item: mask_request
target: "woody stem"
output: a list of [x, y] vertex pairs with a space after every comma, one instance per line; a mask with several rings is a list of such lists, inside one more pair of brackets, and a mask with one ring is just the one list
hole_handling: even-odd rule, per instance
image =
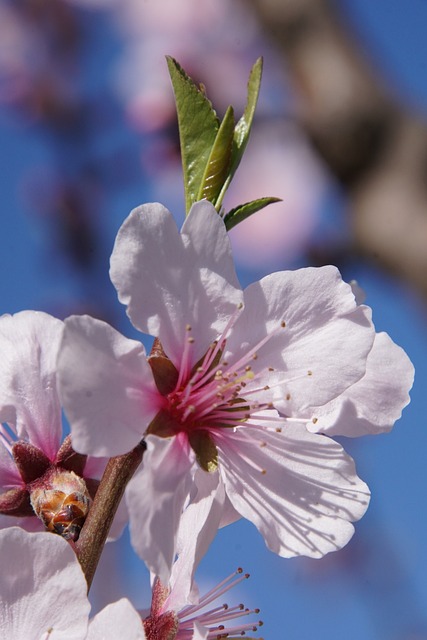
[[124, 455], [111, 458], [108, 462], [79, 538], [75, 545], [76, 554], [85, 575], [89, 590], [107, 537], [114, 517], [126, 487], [142, 460], [145, 449], [145, 443], [141, 442], [131, 451]]

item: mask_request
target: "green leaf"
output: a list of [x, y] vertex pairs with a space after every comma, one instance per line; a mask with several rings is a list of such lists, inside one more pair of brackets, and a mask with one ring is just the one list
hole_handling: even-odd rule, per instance
[[248, 142], [259, 94], [262, 75], [263, 60], [261, 56], [256, 61], [251, 70], [248, 82], [248, 91], [247, 100], [244, 112], [235, 127], [233, 143], [233, 149], [229, 173], [217, 200], [216, 207], [218, 212], [227, 189], [239, 165], [242, 158]]
[[203, 181], [219, 127], [219, 122], [216, 114], [210, 102], [177, 62], [171, 57], [167, 56], [167, 62], [174, 91], [177, 111], [183, 170], [186, 210], [187, 214], [192, 204], [197, 200], [203, 186]]
[[189, 432], [188, 437], [190, 445], [196, 454], [197, 461], [201, 467], [203, 469], [208, 472], [214, 472], [218, 467], [218, 451], [213, 439], [209, 432], [202, 429], [197, 429]]
[[262, 75], [263, 60], [260, 56], [256, 61], [251, 70], [248, 82], [248, 93], [246, 106], [243, 114], [235, 128], [235, 135], [234, 137], [237, 149], [234, 161], [238, 165], [248, 141], [258, 99]]
[[234, 129], [234, 111], [230, 105], [227, 110], [217, 134], [210, 154], [202, 180], [200, 190], [197, 196], [197, 200], [205, 198], [214, 204], [228, 176], [230, 167], [233, 147]]
[[227, 231], [228, 231], [239, 223], [268, 205], [281, 201], [281, 198], [271, 197], [263, 197], [238, 206], [227, 213], [224, 217], [224, 221]]

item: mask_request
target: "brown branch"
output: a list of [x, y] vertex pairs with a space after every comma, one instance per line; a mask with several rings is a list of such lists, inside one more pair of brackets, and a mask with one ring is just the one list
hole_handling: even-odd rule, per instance
[[145, 449], [145, 443], [141, 442], [128, 454], [111, 458], [108, 462], [87, 518], [75, 547], [76, 553], [86, 578], [89, 590], [106, 540], [114, 517], [127, 485], [142, 460]]
[[333, 174], [346, 189], [351, 213], [356, 251], [378, 262], [384, 267], [411, 282], [423, 295], [427, 297], [427, 189], [425, 180], [427, 168], [427, 125], [418, 116], [400, 104], [383, 83], [342, 19], [338, 16], [335, 3], [330, 0], [254, 0], [255, 7], [268, 32], [272, 34], [283, 54], [286, 68], [300, 97], [297, 118]]

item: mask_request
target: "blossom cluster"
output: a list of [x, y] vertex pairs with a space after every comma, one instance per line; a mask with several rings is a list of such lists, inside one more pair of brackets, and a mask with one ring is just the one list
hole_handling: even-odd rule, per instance
[[[1, 554], [7, 563], [0, 615], [0, 629], [5, 638], [118, 638], [117, 629], [126, 627], [126, 637], [164, 640], [234, 636], [253, 627], [254, 623], [233, 623], [240, 610], [205, 611], [217, 592], [199, 598], [194, 579], [195, 570], [219, 528], [245, 517], [255, 525], [271, 551], [283, 557], [302, 556], [319, 557], [343, 547], [354, 534], [353, 522], [363, 516], [369, 504], [369, 488], [358, 476], [352, 459], [332, 436], [352, 437], [389, 431], [408, 402], [414, 369], [405, 353], [384, 333], [376, 333], [369, 308], [356, 299], [354, 290], [333, 266], [275, 272], [242, 290], [235, 272], [229, 239], [223, 220], [207, 200], [194, 203], [180, 232], [171, 213], [160, 204], [145, 204], [132, 211], [119, 230], [111, 258], [110, 277], [134, 327], [155, 339], [148, 355], [141, 341], [128, 339], [107, 323], [88, 316], [71, 316], [63, 322], [44, 313], [28, 311], [0, 318], [0, 423]], [[144, 441], [143, 461], [126, 487], [124, 504], [116, 519], [117, 536], [128, 517], [133, 547], [153, 574], [153, 599], [150, 612], [142, 614], [125, 599], [111, 605], [90, 620], [85, 579], [73, 551], [92, 505], [107, 458], [126, 455]], [[70, 425], [71, 435], [62, 440], [61, 406]], [[60, 603], [61, 599], [76, 602], [74, 618]], [[46, 529], [63, 537], [21, 529]], [[34, 576], [32, 592], [28, 592], [29, 573]]]

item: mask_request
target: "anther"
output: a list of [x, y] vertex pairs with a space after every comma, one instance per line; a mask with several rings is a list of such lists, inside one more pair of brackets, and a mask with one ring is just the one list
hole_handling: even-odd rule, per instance
[[187, 324], [185, 330], [186, 328], [187, 333], [188, 332], [192, 330], [191, 325]]
[[286, 327], [286, 323], [285, 321], [281, 321], [281, 327], [284, 328]]
[[291, 398], [291, 394], [289, 393], [287, 393], [285, 399], [286, 397], [286, 399], [288, 402]]
[[252, 358], [253, 360], [257, 360], [258, 356], [255, 352], [252, 356]]
[[193, 344], [195, 341], [196, 340], [192, 337], [189, 337], [187, 340], [189, 344]]
[[282, 433], [282, 428], [280, 427], [278, 427], [274, 430], [278, 433]]
[[312, 376], [313, 374], [314, 373], [310, 370], [308, 370], [307, 373], [308, 376]]
[[316, 424], [318, 420], [318, 418], [314, 417], [312, 420], [313, 424]]
[[270, 389], [269, 385], [265, 385], [263, 388], [263, 390], [269, 390]]

